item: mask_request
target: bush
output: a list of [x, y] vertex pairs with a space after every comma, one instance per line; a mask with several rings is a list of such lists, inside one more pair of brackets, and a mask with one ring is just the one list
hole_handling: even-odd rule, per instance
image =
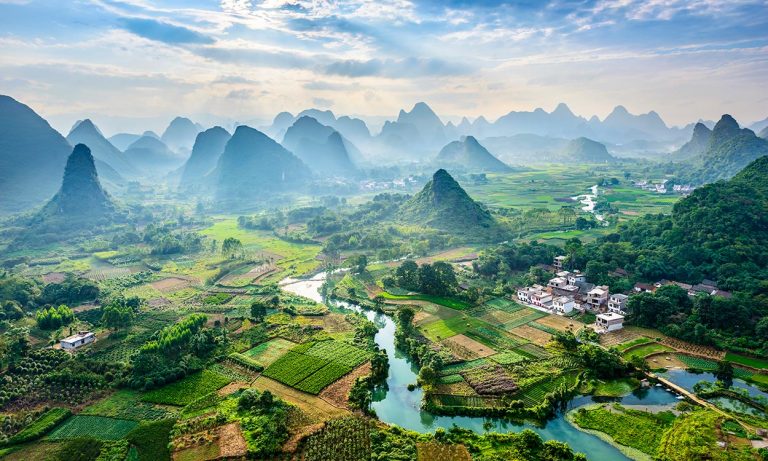
[[52, 408], [44, 413], [28, 426], [8, 440], [4, 445], [12, 445], [26, 442], [40, 438], [72, 414], [69, 410], [61, 408]]

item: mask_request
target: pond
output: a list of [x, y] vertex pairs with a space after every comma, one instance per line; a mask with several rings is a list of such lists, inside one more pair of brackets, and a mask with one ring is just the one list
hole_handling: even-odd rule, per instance
[[[696, 373], [682, 369], [671, 369], [658, 375], [666, 378], [673, 383], [678, 385], [693, 393], [693, 388], [699, 381], [706, 381], [712, 383], [716, 382], [717, 380], [713, 373], [709, 372]], [[733, 387], [747, 390], [752, 397], [761, 396], [768, 399], [768, 393], [761, 390], [758, 387], [740, 379], [733, 379]]]
[[[595, 436], [578, 430], [569, 423], [562, 412], [541, 427], [529, 423], [517, 424], [495, 418], [460, 416], [440, 416], [424, 411], [421, 407], [423, 392], [419, 387], [410, 392], [406, 387], [417, 382], [418, 368], [395, 347], [395, 323], [390, 316], [361, 308], [344, 302], [329, 302], [333, 306], [362, 313], [377, 325], [378, 329], [375, 340], [379, 347], [386, 351], [389, 361], [389, 372], [385, 387], [374, 392], [372, 407], [381, 421], [421, 433], [434, 432], [437, 428], [449, 429], [454, 425], [480, 433], [485, 432], [488, 425], [490, 432], [509, 433], [530, 429], [537, 433], [545, 440], [557, 440], [567, 443], [574, 451], [587, 454], [590, 460], [603, 461], [630, 460], [617, 449]], [[659, 387], [640, 390], [618, 399], [596, 399], [589, 396], [579, 396], [570, 401], [566, 411], [598, 401], [613, 400], [629, 405], [671, 406], [678, 402], [675, 395]], [[323, 303], [320, 291], [325, 275], [319, 274], [309, 280], [298, 281], [287, 279], [280, 283], [282, 289]]]

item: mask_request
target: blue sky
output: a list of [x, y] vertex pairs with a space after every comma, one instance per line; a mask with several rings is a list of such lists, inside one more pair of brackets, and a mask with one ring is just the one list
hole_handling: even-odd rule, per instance
[[768, 117], [768, 0], [583, 0], [525, 1], [299, 0], [150, 1], [146, 0], [0, 0], [0, 91], [27, 103], [60, 126], [89, 115], [110, 132], [122, 125], [156, 125], [177, 114], [233, 120], [271, 119], [278, 111], [318, 107], [346, 115], [391, 116], [420, 100], [428, 102], [440, 115], [496, 118], [512, 110], [553, 109], [558, 102], [566, 102], [576, 114], [606, 116], [615, 105], [622, 104], [635, 114], [656, 110], [668, 123], [677, 125], [700, 119], [715, 119], [727, 111], [744, 123]]

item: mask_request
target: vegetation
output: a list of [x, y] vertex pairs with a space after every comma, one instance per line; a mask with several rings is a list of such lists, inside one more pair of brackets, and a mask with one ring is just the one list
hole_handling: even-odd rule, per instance
[[215, 372], [207, 370], [202, 371], [188, 376], [182, 380], [148, 392], [143, 397], [144, 401], [162, 404], [184, 406], [192, 402], [196, 397], [219, 389], [230, 382], [229, 379]]
[[589, 408], [581, 408], [572, 412], [572, 420], [582, 428], [604, 432], [619, 444], [635, 448], [651, 456], [655, 456], [665, 432], [675, 422], [675, 416], [672, 412], [650, 413], [629, 409], [616, 404], [613, 405], [600, 405]]

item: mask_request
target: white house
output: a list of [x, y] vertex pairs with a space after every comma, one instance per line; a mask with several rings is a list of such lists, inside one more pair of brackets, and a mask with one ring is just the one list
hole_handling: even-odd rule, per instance
[[94, 342], [96, 338], [94, 332], [85, 331], [81, 331], [76, 334], [60, 340], [60, 345], [63, 350], [74, 350], [83, 346]]
[[586, 281], [586, 276], [582, 273], [580, 271], [576, 270], [568, 275], [568, 284], [571, 285], [576, 285], [580, 283], [585, 283]]
[[552, 307], [555, 312], [562, 315], [570, 313], [575, 307], [575, 300], [571, 297], [565, 296], [561, 296], [556, 298], [552, 301]]
[[602, 333], [614, 331], [619, 330], [623, 328], [623, 324], [624, 316], [614, 313], [610, 312], [608, 313], [598, 314], [596, 317], [596, 321], [597, 331]]
[[626, 307], [628, 296], [623, 294], [614, 294], [609, 297], [608, 303], [608, 308], [609, 312], [610, 312], [622, 315], [626, 315]]

